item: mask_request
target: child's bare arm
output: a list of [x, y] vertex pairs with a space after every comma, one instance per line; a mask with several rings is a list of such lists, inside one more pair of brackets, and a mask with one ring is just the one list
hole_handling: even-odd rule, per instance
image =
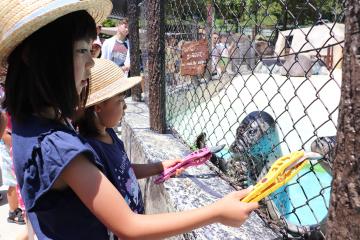
[[1, 112], [0, 113], [0, 138], [3, 138], [4, 133], [6, 128], [7, 122], [7, 118], [5, 113]]
[[139, 179], [146, 178], [160, 173], [164, 170], [163, 169], [161, 162], [157, 163], [147, 164], [132, 164], [132, 167], [134, 171], [136, 178]]
[[[159, 174], [166, 169], [182, 161], [180, 160], [182, 159], [175, 159], [173, 160], [166, 160], [161, 162], [146, 164], [132, 164], [132, 167], [135, 173], [137, 179], [140, 179], [145, 178]], [[184, 169], [178, 169], [175, 175], [179, 175], [183, 170]]]
[[120, 194], [105, 176], [84, 156], [80, 155], [69, 164], [64, 170], [60, 177], [65, 183], [69, 185], [82, 201], [94, 214], [105, 225], [118, 236], [122, 239], [158, 239], [180, 234], [211, 223], [218, 222], [232, 226], [240, 226], [246, 219], [252, 210], [258, 207], [257, 203], [243, 203], [239, 201], [247, 192], [246, 190], [241, 192], [234, 192], [215, 203], [205, 207], [185, 212], [169, 213], [153, 215], [142, 215], [133, 213], [128, 206]]
[[3, 136], [2, 138], [5, 144], [8, 148], [11, 148], [12, 146], [11, 133], [7, 128], [4, 132]]
[[11, 148], [12, 143], [11, 142], [11, 130], [7, 128], [7, 123], [9, 120], [6, 114], [7, 113], [2, 112], [1, 114], [1, 118], [0, 131], [1, 137], [5, 144], [8, 148]]

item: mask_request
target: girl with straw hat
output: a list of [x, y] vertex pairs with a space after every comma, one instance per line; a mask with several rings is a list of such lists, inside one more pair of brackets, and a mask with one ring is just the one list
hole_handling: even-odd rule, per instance
[[94, 19], [101, 21], [110, 13], [112, 5], [110, 0], [39, 0], [35, 1], [15, 0], [1, 0], [0, 6], [0, 61], [2, 65], [8, 64], [5, 86], [6, 97], [4, 105], [12, 118], [12, 131], [13, 153], [15, 171], [29, 218], [38, 239], [109, 239], [108, 229], [91, 210], [90, 205], [92, 194], [88, 192], [87, 202], [76, 189], [74, 181], [82, 175], [82, 171], [75, 170], [76, 164], [84, 161], [97, 169], [102, 169], [102, 164], [90, 146], [80, 139], [68, 122], [75, 110], [86, 98], [79, 98], [80, 93], [86, 93], [87, 82], [93, 62], [90, 52], [92, 42], [96, 37], [96, 25]]
[[106, 166], [86, 141], [75, 132], [68, 120], [73, 117], [76, 109], [84, 105], [88, 91], [88, 79], [94, 63], [90, 53], [92, 40], [96, 39], [96, 25], [93, 17], [99, 22], [111, 12], [111, 1], [105, 0], [1, 0], [0, 5], [0, 64], [8, 64], [8, 71], [5, 82], [6, 99], [4, 104], [12, 118], [12, 135], [15, 170], [28, 215], [38, 239], [109, 239], [108, 229], [122, 239], [162, 238], [184, 232], [210, 223], [217, 222], [233, 226], [239, 226], [258, 205], [242, 203], [239, 201], [248, 191], [235, 192], [209, 206], [192, 211], [148, 216], [134, 213], [119, 192], [104, 174]]
[[[117, 136], [113, 129], [122, 119], [125, 113], [126, 105], [124, 98], [125, 91], [140, 83], [141, 77], [126, 78], [124, 72], [114, 62], [104, 59], [94, 59], [95, 64], [91, 71], [89, 95], [84, 112], [77, 122], [80, 134], [88, 141], [103, 162], [105, 169], [105, 174], [121, 194], [133, 212], [138, 213], [143, 213], [143, 204], [140, 189], [136, 179], [144, 178], [159, 174], [165, 169], [172, 166], [182, 160], [169, 160], [152, 164], [131, 164], [125, 151], [123, 142]], [[257, 204], [251, 205], [244, 205], [235, 207], [231, 201], [235, 201], [237, 205], [241, 196], [246, 194], [246, 191], [235, 193], [213, 205], [191, 212], [187, 212], [148, 216], [149, 223], [146, 219], [141, 225], [142, 220], [138, 219], [140, 226], [146, 226], [137, 231], [140, 237], [148, 237], [161, 238], [183, 232], [214, 221], [211, 217], [214, 206], [218, 205], [224, 211], [232, 211], [229, 209], [237, 209], [239, 215], [230, 220], [227, 224], [231, 225], [245, 220], [244, 212], [246, 216], [253, 209], [257, 207]], [[174, 218], [179, 224], [173, 225], [165, 223], [173, 222]], [[177, 171], [177, 176], [184, 170]], [[230, 219], [231, 214], [224, 218]]]
[[[91, 71], [91, 80], [89, 96], [83, 116], [77, 122], [80, 134], [85, 137], [103, 162], [105, 167], [105, 174], [122, 195], [133, 212], [140, 213], [144, 213], [144, 208], [140, 188], [136, 178], [144, 178], [159, 174], [165, 169], [172, 166], [182, 160], [169, 160], [153, 164], [131, 164], [125, 151], [123, 143], [117, 136], [113, 129], [123, 118], [126, 107], [124, 100], [124, 92], [142, 81], [142, 77], [136, 77], [126, 78], [124, 72], [115, 63], [110, 60], [104, 59], [94, 59], [95, 64]], [[176, 173], [180, 174], [182, 170]]]

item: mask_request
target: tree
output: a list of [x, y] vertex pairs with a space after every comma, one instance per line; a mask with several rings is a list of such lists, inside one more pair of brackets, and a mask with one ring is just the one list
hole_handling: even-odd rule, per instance
[[284, 30], [289, 27], [313, 24], [317, 23], [320, 19], [324, 19], [335, 22], [339, 21], [338, 17], [342, 15], [343, 4], [345, 0], [309, 0], [305, 1], [291, 0], [214, 0], [217, 10], [217, 16], [215, 17], [240, 21], [249, 25], [280, 25], [280, 28]]
[[329, 215], [327, 225], [327, 239], [359, 239], [360, 233], [360, 136], [360, 39], [360, 2], [357, 0], [347, 0], [345, 20], [345, 45], [343, 71], [343, 75], [339, 116], [339, 123], [337, 135], [337, 144], [334, 163], [334, 170]]
[[215, 3], [217, 10], [217, 17], [223, 18], [229, 20], [233, 20], [233, 22], [243, 22], [246, 26], [267, 25], [275, 25], [279, 16], [281, 16], [281, 6], [278, 0], [216, 0]]

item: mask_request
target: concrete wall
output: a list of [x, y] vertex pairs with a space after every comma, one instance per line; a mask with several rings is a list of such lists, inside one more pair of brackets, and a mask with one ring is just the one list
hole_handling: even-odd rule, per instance
[[[145, 180], [140, 180], [140, 184], [147, 214], [189, 210], [210, 204], [230, 192], [235, 190], [216, 174], [210, 170], [211, 169], [205, 164], [201, 166], [190, 168], [177, 178], [173, 178], [160, 185], [155, 185], [152, 178]], [[127, 98], [127, 106], [126, 115], [122, 125], [122, 136], [128, 156], [133, 163], [150, 163], [169, 159], [185, 157], [190, 152], [188, 148], [170, 134], [156, 134], [149, 129], [149, 114], [147, 106], [143, 103], [133, 102]], [[265, 226], [265, 224], [256, 213], [253, 213], [247, 221], [239, 228], [233, 228], [224, 226], [220, 224], [213, 224], [193, 231], [183, 235], [171, 238], [172, 239], [252, 239], [274, 239], [278, 237], [274, 232]]]

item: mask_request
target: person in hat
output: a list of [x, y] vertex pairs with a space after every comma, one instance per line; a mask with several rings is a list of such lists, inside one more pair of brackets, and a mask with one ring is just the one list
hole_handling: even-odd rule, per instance
[[97, 25], [96, 30], [97, 36], [92, 45], [92, 48], [91, 53], [93, 58], [100, 58], [101, 56], [101, 52], [102, 44], [101, 40], [99, 36], [100, 35], [102, 26], [101, 25]]
[[2, 0], [0, 4], [0, 19], [2, 27], [0, 29], [0, 64], [9, 64], [5, 84], [6, 98], [4, 104], [12, 119], [12, 137], [15, 171], [28, 216], [38, 239], [110, 239], [109, 230], [122, 239], [162, 238], [182, 233], [207, 224], [218, 222], [232, 226], [238, 226], [243, 223], [253, 209], [258, 207], [257, 203], [243, 203], [239, 201], [249, 191], [234, 192], [209, 206], [187, 212], [153, 215], [149, 216], [133, 213], [122, 196], [105, 175], [105, 162], [101, 160], [85, 139], [76, 133], [69, 120], [75, 116], [76, 110], [85, 106], [89, 85], [90, 69], [95, 65], [90, 53], [92, 42], [96, 37], [96, 25], [94, 19], [100, 22], [111, 12], [111, 0], [48, 0], [26, 1]]
[[101, 41], [99, 37], [97, 37], [97, 39], [93, 42], [91, 52], [92, 57], [95, 58], [99, 58], [101, 54], [101, 49], [102, 45]]
[[[106, 175], [122, 195], [131, 209], [137, 213], [144, 213], [144, 208], [140, 188], [136, 178], [144, 178], [159, 174], [165, 169], [181, 161], [182, 160], [169, 160], [152, 164], [131, 164], [126, 154], [123, 143], [118, 137], [113, 129], [117, 126], [123, 117], [126, 106], [124, 99], [124, 95], [125, 91], [140, 83], [142, 77], [136, 77], [126, 78], [124, 73], [116, 64], [109, 60], [105, 59], [94, 59], [95, 65], [91, 70], [91, 82], [89, 96], [84, 113], [77, 123], [80, 134], [87, 139], [90, 144], [104, 163]], [[180, 174], [183, 170], [179, 170], [176, 174]]]
[[[124, 96], [125, 91], [133, 87], [141, 81], [141, 77], [136, 77], [126, 78], [124, 72], [116, 64], [109, 60], [103, 59], [94, 59], [95, 64], [91, 71], [91, 81], [88, 100], [84, 112], [77, 123], [80, 134], [87, 139], [87, 140], [102, 160], [105, 167], [105, 174], [121, 194], [134, 213], [144, 213], [144, 209], [141, 192], [138, 184], [137, 179], [150, 177], [159, 174], [167, 168], [172, 166], [182, 160], [168, 160], [161, 162], [150, 164], [131, 164], [125, 151], [123, 142], [117, 136], [113, 128], [119, 124], [124, 116], [126, 107]], [[171, 226], [164, 225], [159, 231], [157, 237], [167, 237], [167, 232], [172, 235], [177, 232], [171, 230]], [[168, 219], [175, 218], [180, 221], [187, 216], [180, 213], [177, 215], [169, 215]], [[187, 220], [190, 228], [195, 228], [197, 221]], [[159, 221], [159, 216], [153, 215], [148, 218], [152, 218], [154, 222]], [[204, 212], [211, 211], [211, 207], [208, 207]], [[181, 173], [183, 169], [177, 170], [177, 175]], [[200, 217], [195, 214], [194, 217]], [[143, 226], [146, 226], [145, 221]]]
[[12, 119], [12, 132], [13, 154], [15, 171], [28, 216], [38, 239], [109, 239], [108, 228], [92, 211], [90, 198], [94, 195], [87, 193], [88, 201], [77, 191], [75, 180], [82, 175], [82, 171], [74, 170], [76, 164], [84, 161], [97, 170], [102, 169], [102, 164], [93, 150], [71, 127], [69, 120], [84, 98], [80, 97], [86, 90], [91, 67], [94, 63], [90, 53], [92, 42], [96, 37], [96, 25], [93, 16], [100, 22], [110, 13], [112, 5], [110, 0], [90, 0], [68, 1], [49, 0], [27, 1], [5, 1], [0, 1], [0, 19], [2, 27], [0, 29], [0, 65], [8, 65], [5, 86], [6, 97], [4, 106]]
[[[0, 160], [2, 180], [2, 184], [7, 187], [6, 195], [9, 207], [9, 211], [7, 221], [10, 223], [16, 223], [21, 225], [25, 224], [23, 213], [23, 209], [19, 208], [19, 203], [17, 194], [16, 190], [17, 182], [15, 174], [13, 170], [13, 161], [11, 155], [11, 126], [9, 117], [5, 110], [0, 107]], [[5, 90], [2, 83], [0, 83], [0, 104], [2, 104], [5, 99]], [[5, 77], [6, 75], [6, 70], [3, 70]]]
[[129, 42], [127, 38], [128, 34], [128, 18], [123, 18], [117, 21], [117, 30], [116, 34], [112, 37], [105, 40], [102, 46], [102, 54], [101, 58], [111, 60], [117, 64], [127, 75], [130, 68], [130, 47]]

